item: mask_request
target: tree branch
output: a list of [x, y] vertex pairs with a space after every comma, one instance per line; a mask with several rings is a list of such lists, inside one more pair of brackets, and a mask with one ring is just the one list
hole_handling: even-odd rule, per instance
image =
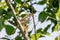
[[48, 16], [48, 18], [50, 18], [58, 22], [58, 20], [52, 17]]
[[17, 22], [19, 26], [16, 26], [22, 33], [23, 38], [24, 36], [24, 40], [29, 40], [26, 36], [24, 32], [23, 26], [22, 26], [21, 22], [17, 19], [16, 12], [13, 7], [10, 1], [11, 0], [5, 0], [7, 4], [13, 13], [12, 12], [13, 16]]
[[[35, 40], [37, 40], [36, 31], [36, 27], [34, 17], [33, 13], [34, 15], [33, 10], [33, 9], [31, 6], [32, 11], [31, 9], [32, 12], [32, 16], [34, 28], [35, 36]], [[32, 5], [32, 0], [30, 1], [32, 7]]]

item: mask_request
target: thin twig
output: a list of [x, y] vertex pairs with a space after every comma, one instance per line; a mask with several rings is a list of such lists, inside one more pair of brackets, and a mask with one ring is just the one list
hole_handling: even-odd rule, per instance
[[21, 29], [22, 35], [24, 38], [24, 40], [28, 40], [28, 39], [25, 35], [23, 27], [20, 21], [17, 19], [16, 12], [13, 7], [10, 1], [11, 0], [5, 0], [7, 4], [13, 13], [12, 12], [13, 16], [17, 22], [19, 26], [20, 27], [16, 26], [16, 27], [19, 28], [20, 31]]
[[[32, 13], [33, 22], [34, 28], [35, 36], [35, 40], [37, 40], [36, 31], [36, 27], [34, 18], [33, 11], [33, 10], [31, 6], [32, 11], [31, 9]], [[30, 2], [32, 7], [32, 1], [32, 0]]]
[[48, 18], [50, 18], [56, 21], [58, 21], [58, 20], [52, 17], [48, 16]]

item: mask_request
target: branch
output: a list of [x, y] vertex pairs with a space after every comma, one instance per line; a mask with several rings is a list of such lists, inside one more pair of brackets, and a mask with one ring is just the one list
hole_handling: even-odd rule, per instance
[[52, 17], [48, 16], [48, 18], [50, 18], [56, 21], [58, 21], [58, 20]]
[[24, 40], [28, 40], [28, 39], [25, 34], [24, 31], [23, 27], [20, 21], [17, 19], [16, 12], [13, 7], [10, 1], [11, 0], [5, 0], [7, 4], [13, 13], [12, 12], [13, 16], [17, 22], [19, 26], [15, 26], [22, 32], [22, 36], [24, 37]]
[[[33, 10], [33, 9], [31, 6], [32, 11], [31, 9], [32, 12], [32, 16], [34, 28], [35, 36], [35, 40], [37, 40], [36, 31], [36, 27], [34, 17], [33, 13], [34, 15]], [[32, 0], [30, 1], [32, 7], [32, 5]]]

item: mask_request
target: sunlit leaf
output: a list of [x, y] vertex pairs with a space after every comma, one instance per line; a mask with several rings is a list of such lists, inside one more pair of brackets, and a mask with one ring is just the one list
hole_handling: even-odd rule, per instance
[[[37, 33], [36, 34], [37, 39], [41, 37], [42, 36], [43, 36], [41, 32]], [[35, 34], [32, 34], [31, 36], [31, 40], [35, 40]]]
[[6, 2], [0, 2], [0, 6], [3, 10], [4, 9], [7, 7]]
[[58, 24], [55, 26], [53, 26], [52, 31], [58, 31]]

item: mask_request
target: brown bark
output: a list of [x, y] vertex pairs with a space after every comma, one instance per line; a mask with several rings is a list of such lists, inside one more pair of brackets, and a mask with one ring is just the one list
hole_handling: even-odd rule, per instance
[[20, 20], [17, 19], [16, 12], [13, 7], [10, 1], [11, 0], [5, 0], [8, 6], [11, 10], [13, 12], [13, 16], [18, 24], [20, 26], [16, 26], [22, 33], [23, 38], [24, 36], [24, 40], [29, 40], [29, 38], [27, 38], [24, 32], [24, 29], [20, 21]]

